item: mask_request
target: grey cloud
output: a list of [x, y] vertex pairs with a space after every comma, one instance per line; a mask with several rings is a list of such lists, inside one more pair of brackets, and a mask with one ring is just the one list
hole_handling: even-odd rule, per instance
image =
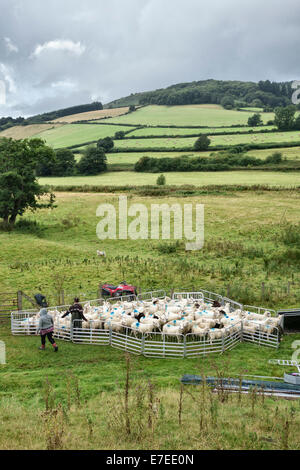
[[[0, 24], [0, 80], [4, 78], [7, 86], [7, 104], [0, 107], [0, 115], [30, 115], [99, 99], [106, 102], [134, 92], [164, 87], [176, 83], [210, 78], [252, 80], [256, 81], [261, 79], [282, 80], [300, 79], [299, 48], [300, 5], [298, 0], [264, 0], [243, 0], [131, 0], [85, 0], [52, 0], [48, 3], [37, 0], [0, 0], [1, 11]], [[2, 71], [6, 69], [6, 79]]]

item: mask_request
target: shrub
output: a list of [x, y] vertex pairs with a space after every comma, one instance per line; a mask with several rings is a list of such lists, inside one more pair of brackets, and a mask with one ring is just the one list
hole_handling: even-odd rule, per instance
[[281, 162], [282, 160], [282, 153], [278, 152], [274, 152], [274, 153], [266, 158], [266, 163], [272, 163], [277, 164]]
[[158, 177], [157, 181], [157, 185], [160, 186], [165, 186], [166, 184], [166, 177], [162, 174]]
[[210, 144], [211, 144], [211, 140], [209, 139], [207, 135], [203, 134], [197, 140], [194, 145], [194, 149], [198, 151], [205, 150], [207, 150], [208, 149]]

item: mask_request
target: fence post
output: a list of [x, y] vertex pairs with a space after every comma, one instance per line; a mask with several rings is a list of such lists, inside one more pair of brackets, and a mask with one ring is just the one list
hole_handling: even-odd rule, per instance
[[184, 335], [184, 350], [183, 357], [186, 358], [187, 356], [186, 341], [186, 335]]
[[70, 341], [73, 342], [75, 341], [73, 341], [74, 337], [74, 325], [72, 320], [71, 319], [70, 326]]
[[244, 323], [242, 319], [241, 322], [241, 328], [240, 341], [243, 342], [244, 342]]
[[265, 282], [262, 282], [262, 300], [264, 300], [265, 296]]
[[109, 333], [109, 344], [112, 345], [112, 327], [110, 324]]
[[17, 297], [18, 311], [22, 311], [22, 291], [18, 291], [17, 293]]
[[144, 333], [142, 337], [141, 350], [141, 354], [144, 355], [145, 349], [145, 336]]
[[102, 299], [102, 286], [103, 285], [99, 284], [98, 291], [98, 300]]
[[227, 297], [230, 298], [230, 287], [228, 284], [227, 289]]
[[225, 351], [225, 338], [223, 334], [222, 335], [222, 355]]

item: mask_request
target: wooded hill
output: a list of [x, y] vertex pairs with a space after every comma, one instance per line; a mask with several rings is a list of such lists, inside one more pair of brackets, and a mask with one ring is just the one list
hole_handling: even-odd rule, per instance
[[221, 81], [212, 80], [197, 81], [186, 83], [182, 83], [170, 86], [164, 89], [134, 94], [111, 102], [106, 107], [114, 107], [133, 104], [134, 105], [147, 105], [151, 104], [162, 105], [214, 104], [219, 104], [229, 109], [235, 107], [241, 108], [249, 106], [261, 108], [274, 108], [278, 106], [285, 106], [291, 104], [291, 98], [293, 91], [291, 86], [293, 82], [271, 82], [268, 80], [257, 83], [252, 82], [232, 81]]

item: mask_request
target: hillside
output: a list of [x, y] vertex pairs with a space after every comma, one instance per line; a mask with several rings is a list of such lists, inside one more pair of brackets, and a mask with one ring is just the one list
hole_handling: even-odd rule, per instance
[[287, 105], [291, 103], [290, 99], [292, 94], [291, 82], [283, 82], [279, 83], [267, 81], [260, 81], [259, 83], [235, 81], [206, 80], [187, 83], [181, 83], [170, 86], [164, 89], [139, 93], [113, 101], [104, 107], [114, 106], [115, 107], [132, 105], [147, 105], [151, 104], [164, 105], [202, 104], [206, 103], [221, 104], [228, 107], [243, 107], [248, 105], [256, 107], [274, 107]]

